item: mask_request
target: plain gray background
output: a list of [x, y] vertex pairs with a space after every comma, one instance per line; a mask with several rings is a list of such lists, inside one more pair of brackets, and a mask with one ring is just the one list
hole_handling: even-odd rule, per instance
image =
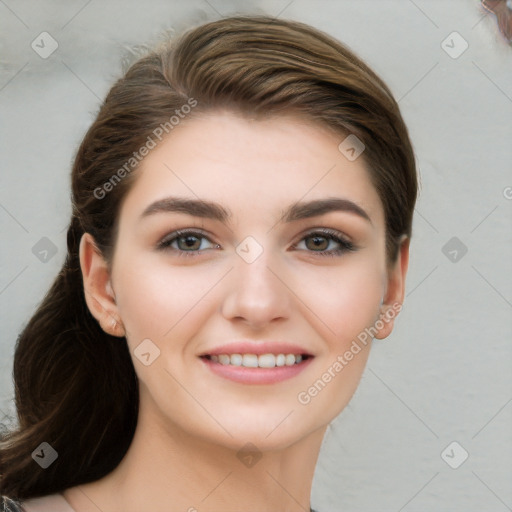
[[[512, 509], [512, 327], [511, 216], [512, 202], [512, 48], [499, 33], [493, 15], [484, 12], [477, 0], [237, 1], [58, 1], [0, 0], [1, 58], [0, 83], [2, 180], [0, 210], [2, 241], [0, 296], [2, 312], [0, 417], [13, 415], [12, 358], [16, 337], [60, 269], [65, 257], [65, 231], [70, 217], [69, 174], [74, 153], [108, 89], [123, 70], [120, 66], [144, 46], [158, 42], [166, 31], [171, 34], [198, 23], [237, 13], [262, 13], [307, 22], [345, 42], [389, 84], [399, 103], [415, 148], [422, 184], [415, 217], [406, 300], [393, 334], [384, 341], [376, 340], [365, 372], [352, 401], [327, 432], [314, 479], [312, 505], [320, 511], [400, 511], [503, 512]], [[30, 47], [46, 31], [59, 43], [55, 53], [44, 59]], [[44, 263], [36, 255], [43, 236], [53, 243], [57, 252]]]

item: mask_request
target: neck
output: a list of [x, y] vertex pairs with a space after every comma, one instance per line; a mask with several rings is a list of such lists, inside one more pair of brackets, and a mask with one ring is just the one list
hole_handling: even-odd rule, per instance
[[320, 429], [285, 448], [259, 450], [243, 442], [235, 443], [239, 448], [232, 448], [193, 436], [174, 425], [167, 423], [163, 425], [147, 410], [139, 410], [139, 419], [133, 441], [121, 463], [109, 474], [97, 481], [81, 485], [63, 492], [65, 497], [76, 512], [137, 512], [150, 508], [156, 512], [202, 512], [208, 510], [221, 510], [225, 512], [236, 512], [242, 509], [257, 510], [263, 512], [300, 512], [309, 512], [311, 488], [316, 464], [325, 429]]

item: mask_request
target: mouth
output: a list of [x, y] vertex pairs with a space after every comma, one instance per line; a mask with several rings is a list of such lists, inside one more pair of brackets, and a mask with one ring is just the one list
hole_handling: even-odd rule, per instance
[[205, 354], [198, 357], [210, 372], [218, 376], [240, 384], [258, 385], [273, 384], [293, 378], [306, 369], [315, 357], [305, 353], [269, 353], [260, 354], [248, 353], [231, 353]]
[[261, 368], [273, 368], [288, 367], [300, 364], [313, 356], [307, 354], [277, 353], [279, 354], [269, 353], [259, 355], [250, 353], [244, 354], [208, 354], [200, 357], [213, 363], [217, 363], [221, 365], [256, 369]]

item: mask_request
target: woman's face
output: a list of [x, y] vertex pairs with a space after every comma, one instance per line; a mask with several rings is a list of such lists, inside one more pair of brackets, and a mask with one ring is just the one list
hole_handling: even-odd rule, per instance
[[233, 114], [219, 112], [183, 122], [143, 160], [134, 185], [122, 205], [111, 276], [118, 316], [122, 321], [140, 385], [141, 407], [154, 426], [160, 425], [167, 432], [186, 433], [206, 441], [239, 448], [250, 441], [260, 449], [283, 448], [325, 427], [348, 403], [357, 386], [369, 354], [370, 336], [381, 311], [381, 299], [389, 303], [390, 279], [385, 260], [385, 223], [382, 204], [360, 157], [350, 162], [338, 148], [344, 138], [291, 116], [262, 121], [248, 120]]

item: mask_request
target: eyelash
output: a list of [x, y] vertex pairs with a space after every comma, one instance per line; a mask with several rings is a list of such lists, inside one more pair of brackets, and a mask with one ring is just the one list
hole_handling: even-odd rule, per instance
[[[331, 257], [340, 256], [345, 253], [357, 250], [357, 247], [351, 242], [347, 240], [337, 231], [326, 228], [321, 228], [312, 231], [303, 236], [293, 247], [295, 247], [304, 240], [315, 236], [319, 236], [335, 242], [339, 244], [340, 248], [333, 250], [316, 251], [308, 250], [307, 252], [324, 257]], [[176, 251], [179, 257], [197, 257], [202, 251], [198, 250], [188, 251], [179, 249], [171, 248], [171, 244], [178, 239], [187, 236], [193, 236], [200, 239], [203, 238], [212, 243], [208, 237], [203, 233], [199, 231], [187, 230], [177, 230], [157, 244], [157, 249], [165, 251]]]

